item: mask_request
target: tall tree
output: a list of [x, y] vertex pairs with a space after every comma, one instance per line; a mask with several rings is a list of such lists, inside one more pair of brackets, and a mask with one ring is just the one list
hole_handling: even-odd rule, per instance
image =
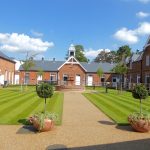
[[104, 50], [100, 52], [94, 60], [94, 62], [104, 62], [113, 63], [111, 62], [115, 63], [117, 60], [117, 58], [116, 51], [112, 51], [108, 52]]
[[102, 50], [97, 56], [94, 60], [94, 62], [106, 62], [107, 52], [104, 50]]
[[[87, 59], [84, 53], [84, 47], [81, 45], [75, 45], [75, 51], [76, 49], [75, 54], [75, 58], [80, 62], [89, 62], [89, 61], [88, 57]], [[66, 59], [68, 59], [69, 55], [68, 57], [68, 51], [65, 58]]]
[[119, 47], [119, 49], [117, 51], [118, 62], [120, 62], [124, 63], [125, 59], [129, 56], [131, 56], [131, 48], [127, 45], [126, 45]]
[[75, 53], [75, 58], [80, 62], [88, 62], [89, 61], [86, 57], [84, 53], [84, 47], [81, 45], [75, 45], [76, 52]]

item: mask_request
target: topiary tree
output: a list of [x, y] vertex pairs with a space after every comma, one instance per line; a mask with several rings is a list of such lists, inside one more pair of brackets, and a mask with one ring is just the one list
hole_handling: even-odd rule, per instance
[[53, 86], [47, 83], [42, 83], [38, 85], [37, 84], [36, 89], [37, 94], [40, 98], [44, 98], [45, 100], [44, 111], [44, 115], [46, 112], [46, 100], [47, 98], [51, 98], [52, 97], [54, 92], [53, 87]]
[[136, 99], [139, 99], [140, 101], [140, 114], [142, 114], [142, 100], [147, 98], [148, 96], [148, 92], [146, 88], [143, 84], [139, 84], [141, 85], [136, 85], [133, 90], [132, 92], [132, 96]]

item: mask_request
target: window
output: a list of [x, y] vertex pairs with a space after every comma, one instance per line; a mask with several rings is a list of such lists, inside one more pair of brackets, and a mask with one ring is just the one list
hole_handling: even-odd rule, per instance
[[150, 62], [150, 60], [149, 56], [150, 55], [146, 56], [146, 66], [149, 66]]
[[140, 83], [141, 78], [140, 75], [137, 75], [137, 83]]
[[112, 82], [116, 82], [116, 78], [114, 77], [113, 76]]
[[101, 79], [101, 82], [105, 82], [105, 78], [103, 76]]
[[69, 75], [65, 74], [63, 76], [63, 81], [68, 81], [68, 76]]
[[150, 75], [148, 74], [146, 74], [145, 79], [145, 83], [150, 83]]
[[24, 82], [25, 84], [29, 84], [29, 73], [25, 73], [25, 77]]
[[130, 61], [130, 69], [132, 69], [132, 61]]
[[56, 75], [55, 74], [51, 74], [50, 77], [50, 81], [56, 81]]
[[38, 81], [42, 81], [42, 75], [38, 75], [37, 79]]

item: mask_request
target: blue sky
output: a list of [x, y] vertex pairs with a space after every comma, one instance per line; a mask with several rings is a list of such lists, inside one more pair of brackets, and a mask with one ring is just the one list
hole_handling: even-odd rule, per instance
[[150, 33], [150, 0], [23, 0], [12, 0], [14, 1], [6, 0], [0, 0], [0, 50], [6, 53], [7, 55], [21, 59], [25, 58], [26, 51], [32, 51], [39, 54], [37, 57], [39, 58], [43, 56], [47, 59], [51, 59], [54, 57], [58, 60], [63, 60], [70, 44], [72, 43], [77, 44], [82, 44], [86, 51], [86, 55], [92, 60], [97, 53], [102, 49], [116, 50], [120, 45], [128, 44], [133, 50], [140, 49], [141, 51]]

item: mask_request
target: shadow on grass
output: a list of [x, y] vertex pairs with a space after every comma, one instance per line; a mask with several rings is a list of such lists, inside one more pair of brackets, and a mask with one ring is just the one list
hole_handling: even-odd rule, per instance
[[94, 145], [89, 146], [77, 147], [67, 148], [66, 146], [57, 144], [55, 145], [51, 145], [46, 148], [46, 150], [135, 150], [133, 149], [140, 150], [150, 150], [150, 139], [144, 139], [140, 140], [136, 140], [123, 142], [114, 143], [110, 144]]

